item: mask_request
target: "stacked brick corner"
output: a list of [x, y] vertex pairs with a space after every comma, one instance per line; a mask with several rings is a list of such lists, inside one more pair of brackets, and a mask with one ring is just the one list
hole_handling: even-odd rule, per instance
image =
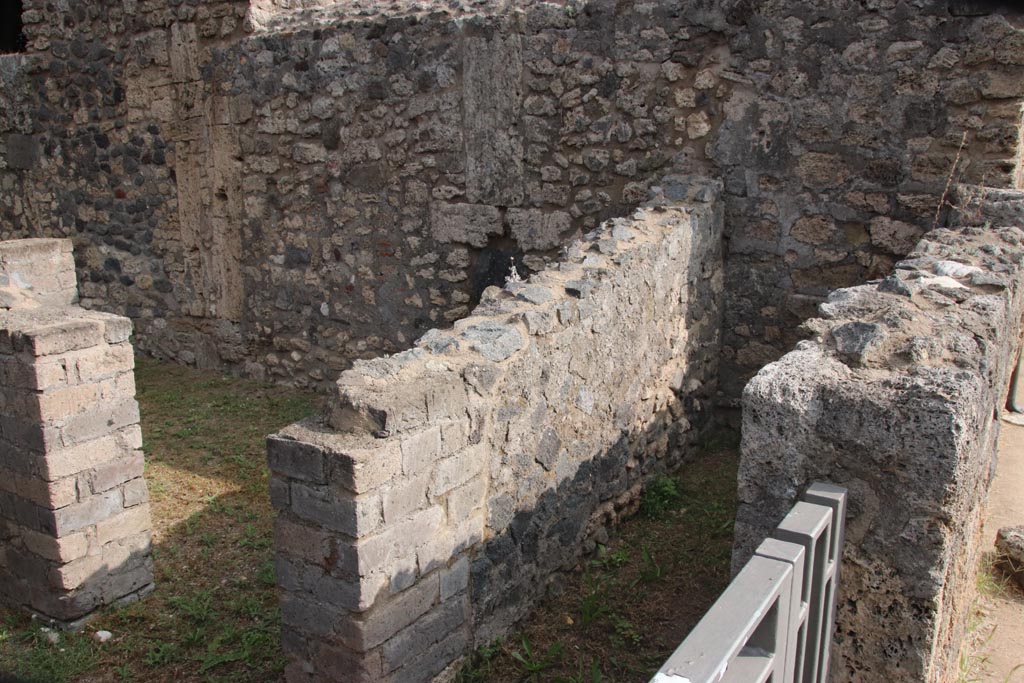
[[150, 553], [150, 514], [143, 468], [138, 406], [135, 400], [134, 367], [130, 321], [123, 317], [77, 308], [70, 241], [35, 239], [0, 243], [0, 545], [0, 599], [71, 627], [102, 605], [136, 598], [152, 588], [153, 574]]

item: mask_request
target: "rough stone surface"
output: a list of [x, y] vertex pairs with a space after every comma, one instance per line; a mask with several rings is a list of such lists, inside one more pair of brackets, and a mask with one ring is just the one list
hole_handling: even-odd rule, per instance
[[[1024, 301], [1024, 231], [1014, 227], [939, 229], [928, 233], [887, 281], [834, 291], [804, 328], [811, 336], [784, 357], [761, 370], [744, 390], [742, 450], [734, 567], [738, 569], [811, 480], [827, 480], [849, 488], [850, 502], [833, 659], [835, 681], [946, 681], [955, 677], [973, 592], [982, 512], [993, 468], [999, 413], [1014, 362]], [[1001, 284], [979, 284], [979, 275], [997, 276]]]
[[964, 186], [959, 188], [956, 199], [952, 203], [950, 220], [957, 224], [983, 226], [987, 224], [999, 226], [1014, 225], [1019, 226], [1024, 224], [1024, 191], [1017, 189], [1002, 189], [984, 186]]
[[[475, 479], [446, 490], [480, 425], [464, 422], [472, 403], [508, 381], [503, 367], [578, 325], [599, 336], [603, 270], [634, 249], [622, 224], [583, 244], [566, 244], [567, 276], [529, 290], [501, 290], [513, 259], [525, 276], [557, 261], [560, 245], [654, 196], [668, 206], [692, 187], [662, 177], [680, 171], [721, 179], [728, 250], [720, 301], [690, 300], [686, 323], [723, 309], [721, 341], [707, 350], [721, 356], [721, 381], [704, 383], [728, 404], [757, 369], [794, 345], [819, 303], [840, 311], [843, 298], [826, 299], [834, 289], [884, 276], [874, 293], [956, 310], [983, 292], [1005, 292], [1013, 279], [1003, 270], [969, 274], [933, 266], [914, 280], [891, 271], [918, 235], [954, 216], [1002, 205], [1010, 211], [977, 224], [1017, 224], [1007, 188], [1021, 185], [1021, 10], [988, 3], [808, 0], [786, 3], [686, 0], [681, 3], [385, 0], [183, 0], [173, 3], [25, 3], [26, 54], [0, 57], [0, 238], [58, 236], [74, 239], [82, 305], [132, 317], [141, 349], [163, 357], [299, 384], [331, 387], [339, 372], [356, 365], [331, 420], [335, 428], [364, 429], [395, 448], [349, 450], [318, 432], [310, 437], [332, 459], [281, 453], [277, 464], [308, 489], [342, 480], [367, 496], [399, 466], [420, 473], [444, 453], [448, 478], [410, 484], [411, 491], [465, 491], [449, 510], [473, 511]], [[126, 325], [91, 317], [0, 340], [0, 352], [36, 357], [80, 352], [97, 329], [115, 346]], [[866, 373], [901, 338], [883, 318], [836, 322], [835, 357]], [[473, 312], [516, 330], [523, 345], [502, 361], [490, 360], [464, 333], [475, 321], [443, 329]], [[542, 395], [545, 402], [595, 419], [602, 414], [602, 392], [564, 383]], [[430, 365], [422, 389], [386, 397], [389, 381], [426, 363], [424, 353], [436, 360], [475, 355], [454, 383], [442, 365]], [[575, 463], [572, 438], [561, 441], [553, 461], [550, 445], [508, 456], [555, 477]], [[63, 437], [58, 431], [35, 432], [1, 412], [3, 433], [34, 448], [49, 448]], [[422, 550], [429, 568], [475, 537], [475, 520]], [[3, 371], [18, 385], [42, 392], [57, 369], [8, 363]], [[381, 509], [344, 520], [355, 533], [406, 511], [390, 497], [373, 497]], [[0, 278], [0, 310], [14, 310], [33, 300], [20, 274]], [[923, 334], [907, 343], [899, 362], [922, 362], [954, 353]], [[483, 505], [487, 515], [514, 524], [517, 500], [501, 494]], [[328, 513], [333, 490], [293, 498], [310, 514]], [[959, 181], [997, 186], [984, 200], [946, 194]], [[351, 658], [325, 641], [313, 647], [343, 671]], [[94, 414], [77, 416], [72, 435], [96, 434], [102, 422]], [[272, 483], [275, 505], [292, 506], [291, 478]], [[416, 579], [406, 556], [404, 570], [380, 590], [403, 590]], [[433, 327], [416, 350], [368, 365], [358, 360], [400, 352]], [[516, 542], [532, 549], [536, 536], [517, 526]], [[614, 420], [626, 424], [643, 410], [623, 407]], [[955, 354], [978, 343], [967, 333], [956, 338]], [[471, 577], [486, 577], [491, 570], [483, 560], [471, 567]], [[67, 489], [37, 495], [55, 506]], [[288, 677], [309, 680], [297, 658]], [[73, 402], [71, 393], [46, 399], [51, 406]], [[484, 343], [499, 356], [516, 346]], [[700, 422], [683, 407], [678, 424]], [[120, 403], [118, 418], [130, 423], [132, 412]], [[418, 433], [395, 447], [396, 434]], [[576, 524], [570, 509], [562, 529]]]
[[493, 322], [484, 322], [468, 327], [463, 334], [464, 338], [469, 342], [471, 347], [489, 360], [497, 362], [503, 361], [521, 348], [525, 342], [524, 336], [516, 327]]
[[995, 545], [999, 562], [1023, 589], [1024, 587], [1024, 525], [1009, 527], [1003, 527], [998, 530]]
[[[645, 201], [651, 185], [669, 171], [723, 178], [729, 240], [722, 380], [726, 396], [737, 397], [747, 378], [798, 340], [796, 329], [830, 290], [884, 274], [934, 219], [949, 179], [1011, 188], [1020, 184], [1021, 14], [995, 5], [965, 13], [957, 2], [871, 2], [804, 0], [793, 3], [686, 0], [682, 3], [392, 0], [182, 0], [173, 4], [97, 5], [66, 13], [59, 4], [25, 0], [27, 52], [0, 58], [0, 239], [45, 235], [75, 239], [82, 304], [132, 317], [141, 348], [159, 356], [295, 383], [327, 387], [353, 360], [402, 351], [425, 331], [465, 317], [488, 285], [501, 285], [511, 256], [532, 272], [551, 262], [566, 241]], [[498, 222], [455, 221], [436, 235], [430, 220], [446, 205], [480, 207]]]
[[479, 34], [472, 30], [467, 31], [463, 44], [462, 62], [465, 68], [463, 91], [463, 121], [466, 153], [466, 197], [470, 202], [502, 206], [517, 206], [524, 201], [524, 141], [515, 128], [519, 122], [522, 103], [523, 47], [520, 32], [492, 23], [483, 26]]
[[0, 310], [5, 309], [48, 306], [55, 307], [67, 306], [78, 301], [71, 241], [64, 239], [44, 239], [36, 238], [0, 242], [0, 296], [6, 296], [0, 303]]
[[563, 236], [572, 229], [572, 218], [567, 212], [547, 212], [530, 209], [525, 210], [517, 209], [510, 209], [507, 213], [506, 218], [513, 238], [526, 250], [545, 250], [560, 246], [565, 240]]
[[434, 239], [442, 243], [465, 243], [477, 247], [484, 247], [490, 237], [502, 234], [503, 230], [500, 213], [497, 208], [476, 204], [434, 204], [431, 210], [431, 232]]
[[[289, 499], [279, 501], [277, 565], [290, 567], [281, 583], [285, 640], [303, 644], [288, 672], [302, 671], [317, 681], [351, 681], [334, 668], [340, 642], [352, 670], [362, 670], [370, 680], [425, 682], [473, 645], [489, 642], [528, 612], [552, 573], [574, 567], [586, 542], [635, 508], [645, 479], [678, 464], [708, 423], [717, 372], [722, 274], [720, 184], [672, 178], [681, 196], [704, 196], [710, 201], [666, 202], [637, 211], [631, 219], [614, 219], [572, 246], [558, 266], [485, 294], [484, 301], [451, 331], [428, 333], [414, 350], [362, 364], [342, 374], [328, 419], [295, 425], [267, 440], [273, 487], [290, 490]], [[345, 580], [345, 591], [324, 591], [319, 583], [290, 578], [304, 575]], [[529, 322], [531, 316], [546, 316], [543, 329]], [[327, 502], [321, 506], [305, 505], [310, 496]]]
[[138, 408], [134, 396], [134, 358], [129, 340], [130, 320], [77, 307], [71, 243], [67, 240], [32, 239], [0, 243], [0, 283], [7, 282], [22, 294], [14, 304], [0, 309], [0, 601], [31, 610], [66, 624], [79, 621], [98, 607], [150, 590], [153, 582], [148, 495], [144, 481]]

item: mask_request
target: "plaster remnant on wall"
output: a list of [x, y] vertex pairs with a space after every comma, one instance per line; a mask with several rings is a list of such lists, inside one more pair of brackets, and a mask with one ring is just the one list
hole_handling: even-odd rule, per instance
[[520, 35], [507, 25], [502, 27], [484, 26], [480, 35], [470, 30], [463, 38], [463, 86], [464, 108], [463, 121], [466, 152], [466, 194], [469, 202], [503, 206], [519, 206], [524, 200], [523, 140], [518, 129], [523, 58]]
[[565, 212], [547, 212], [531, 209], [518, 209], [512, 208], [507, 211], [506, 218], [512, 237], [521, 248], [528, 251], [537, 250], [548, 250], [562, 245], [565, 241], [566, 235], [571, 231], [572, 225], [571, 216]]
[[452, 204], [441, 202], [434, 202], [431, 206], [430, 218], [432, 235], [435, 240], [442, 243], [462, 243], [477, 247], [485, 247], [490, 236], [501, 235], [503, 231], [500, 211], [495, 207], [478, 204]]

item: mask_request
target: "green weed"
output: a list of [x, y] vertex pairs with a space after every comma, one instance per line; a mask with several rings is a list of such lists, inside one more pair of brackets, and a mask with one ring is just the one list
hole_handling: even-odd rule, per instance
[[588, 629], [609, 612], [609, 601], [602, 584], [601, 579], [589, 576], [585, 579], [584, 594], [579, 606], [579, 624], [582, 629]]
[[264, 534], [257, 532], [252, 524], [247, 524], [243, 537], [239, 542], [239, 546], [245, 548], [250, 548], [254, 550], [261, 550], [269, 548], [272, 543], [270, 538]]
[[201, 646], [207, 639], [207, 633], [205, 627], [197, 627], [185, 632], [182, 637], [181, 642], [185, 647], [192, 648]]
[[522, 639], [522, 651], [511, 651], [511, 657], [519, 663], [524, 673], [522, 680], [526, 683], [539, 681], [541, 673], [559, 664], [564, 656], [564, 648], [558, 643], [552, 643], [544, 655], [537, 655], [533, 650], [528, 638], [524, 635]]
[[261, 620], [267, 617], [267, 609], [265, 605], [265, 600], [260, 596], [250, 595], [246, 595], [235, 601], [232, 606], [232, 612], [238, 616], [252, 619]]
[[646, 545], [642, 549], [642, 554], [643, 564], [640, 569], [640, 580], [645, 583], [650, 583], [661, 578], [663, 573], [662, 567], [656, 560], [653, 554]]
[[195, 624], [201, 624], [207, 622], [213, 614], [213, 598], [211, 589], [191, 596], [171, 596], [167, 602], [189, 621]]
[[625, 549], [621, 548], [613, 552], [608, 552], [607, 547], [603, 545], [598, 547], [598, 557], [593, 563], [593, 565], [607, 570], [612, 570], [620, 568], [629, 563], [629, 554]]
[[172, 663], [177, 659], [180, 649], [178, 645], [168, 642], [159, 642], [147, 650], [143, 658], [143, 663], [150, 668], [157, 668]]
[[493, 660], [501, 653], [503, 641], [499, 638], [486, 645], [482, 645], [469, 655], [456, 676], [455, 683], [480, 683], [485, 680], [487, 674], [491, 672]]
[[256, 579], [261, 585], [268, 587], [272, 587], [276, 586], [276, 572], [274, 564], [272, 560], [263, 563], [257, 571]]
[[642, 497], [641, 506], [642, 511], [651, 519], [659, 518], [678, 506], [682, 499], [682, 494], [675, 478], [665, 475], [659, 475], [649, 483]]
[[1010, 578], [1001, 565], [1006, 559], [995, 552], [987, 552], [982, 555], [976, 577], [976, 587], [979, 594], [988, 597], [1004, 597], [1010, 589], [1009, 586]]
[[614, 630], [614, 635], [612, 638], [612, 643], [618, 647], [630, 647], [635, 648], [640, 646], [643, 638], [633, 623], [626, 619], [618, 616], [614, 616], [612, 621]]
[[577, 660], [577, 670], [574, 675], [559, 676], [554, 679], [555, 683], [603, 683], [604, 679], [600, 668], [596, 660], [591, 660], [591, 665], [588, 670], [584, 664], [582, 659]]
[[116, 674], [120, 683], [134, 683], [135, 679], [133, 670], [130, 664], [125, 664], [121, 665], [116, 665], [112, 667], [113, 672]]

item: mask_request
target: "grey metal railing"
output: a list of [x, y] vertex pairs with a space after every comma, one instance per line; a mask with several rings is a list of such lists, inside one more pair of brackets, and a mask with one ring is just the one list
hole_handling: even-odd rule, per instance
[[829, 484], [815, 482], [759, 549], [649, 683], [824, 683], [828, 678], [830, 646], [835, 615], [847, 496], [846, 489]]

